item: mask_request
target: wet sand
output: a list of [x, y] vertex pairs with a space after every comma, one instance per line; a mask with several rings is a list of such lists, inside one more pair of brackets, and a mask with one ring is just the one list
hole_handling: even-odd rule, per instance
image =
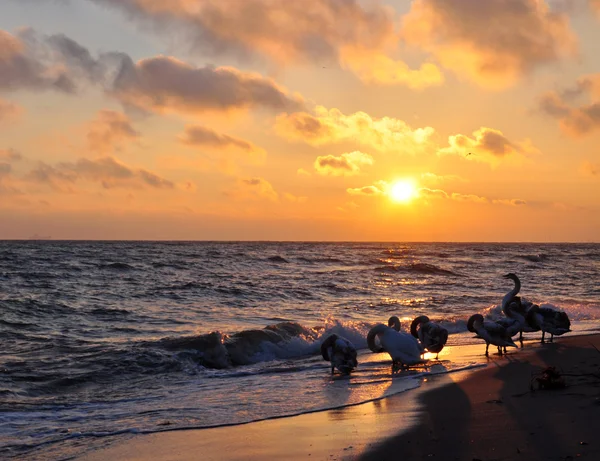
[[[458, 372], [428, 378], [421, 388], [373, 402], [345, 408], [222, 428], [175, 431], [116, 439], [113, 445], [78, 458], [84, 460], [289, 460], [433, 460], [559, 460], [600, 459], [600, 335], [557, 338], [555, 343], [541, 346], [527, 342], [524, 350], [512, 351], [507, 357], [491, 356], [487, 367], [475, 372]], [[563, 374], [567, 388], [554, 390], [539, 390], [536, 375], [547, 366], [556, 366]], [[448, 347], [440, 358], [446, 360], [458, 356], [480, 358], [484, 348], [483, 344], [476, 346]]]

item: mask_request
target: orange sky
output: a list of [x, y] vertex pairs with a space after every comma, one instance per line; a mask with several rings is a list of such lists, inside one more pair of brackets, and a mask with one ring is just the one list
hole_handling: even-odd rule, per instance
[[600, 241], [600, 0], [398, 0], [385, 2], [350, 0], [76, 0], [5, 0], [0, 6], [0, 238], [27, 238], [36, 234], [61, 239], [321, 240], [414, 241]]

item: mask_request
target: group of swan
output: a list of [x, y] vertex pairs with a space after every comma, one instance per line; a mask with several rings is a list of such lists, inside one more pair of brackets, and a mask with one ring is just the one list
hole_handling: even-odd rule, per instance
[[[370, 350], [377, 353], [387, 352], [392, 360], [392, 373], [399, 368], [404, 369], [409, 366], [423, 363], [422, 356], [426, 350], [437, 354], [443, 349], [448, 337], [448, 333], [446, 329], [433, 322], [426, 316], [417, 317], [411, 324], [411, 335], [401, 331], [400, 320], [395, 315], [388, 320], [388, 325], [380, 324], [375, 325], [367, 334], [367, 343]], [[336, 369], [345, 374], [351, 372], [358, 364], [356, 359], [357, 353], [350, 341], [332, 333], [321, 345], [321, 354], [325, 360], [330, 361], [332, 373]], [[379, 345], [375, 342], [377, 338]]]
[[496, 321], [485, 321], [481, 314], [474, 314], [468, 321], [468, 330], [475, 333], [486, 342], [486, 356], [490, 344], [497, 346], [499, 354], [506, 353], [506, 346], [518, 347], [511, 337], [520, 333], [519, 340], [523, 346], [523, 332], [531, 332], [542, 331], [541, 343], [545, 343], [545, 333], [551, 333], [550, 342], [553, 342], [554, 335], [561, 335], [570, 331], [570, 321], [566, 313], [547, 306], [541, 307], [529, 302], [525, 302], [517, 295], [521, 288], [521, 283], [517, 275], [513, 273], [508, 273], [502, 277], [514, 280], [514, 288], [503, 297], [502, 304], [502, 310], [506, 317]]
[[[506, 353], [506, 346], [518, 347], [511, 337], [519, 333], [519, 341], [523, 344], [523, 332], [531, 332], [542, 331], [542, 343], [545, 343], [545, 333], [550, 333], [552, 343], [554, 335], [561, 335], [570, 331], [570, 322], [566, 313], [549, 307], [542, 307], [523, 300], [517, 296], [521, 288], [520, 280], [513, 272], [502, 276], [515, 282], [515, 287], [502, 298], [502, 310], [506, 317], [495, 321], [485, 320], [481, 314], [475, 314], [469, 318], [467, 326], [469, 331], [476, 333], [478, 337], [486, 342], [486, 357], [490, 344], [497, 346], [499, 354]], [[411, 325], [410, 334], [401, 331], [399, 318], [393, 315], [388, 321], [388, 325], [377, 324], [368, 332], [367, 343], [370, 350], [377, 353], [387, 352], [392, 360], [392, 371], [425, 362], [422, 357], [425, 350], [438, 354], [446, 344], [448, 337], [448, 331], [440, 325], [430, 320], [427, 316], [422, 315], [414, 319]], [[333, 333], [321, 344], [321, 354], [325, 360], [330, 361], [332, 374], [335, 369], [346, 375], [358, 366], [356, 350], [350, 341]]]

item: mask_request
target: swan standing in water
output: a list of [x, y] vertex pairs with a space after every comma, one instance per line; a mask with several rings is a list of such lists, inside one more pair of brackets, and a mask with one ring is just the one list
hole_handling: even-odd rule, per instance
[[507, 333], [505, 327], [495, 322], [484, 321], [482, 314], [474, 314], [469, 318], [467, 326], [469, 331], [474, 332], [486, 342], [486, 348], [485, 355], [488, 356], [488, 349], [490, 344], [498, 346], [498, 351], [499, 355], [502, 355], [502, 347], [510, 346], [517, 347], [510, 336]]
[[335, 334], [331, 334], [321, 345], [321, 352], [323, 359], [331, 362], [331, 372], [334, 373], [334, 369], [337, 368], [342, 374], [349, 374], [352, 370], [358, 366], [357, 357], [357, 351], [349, 340]]
[[[401, 328], [401, 324], [399, 318], [396, 316], [391, 316], [388, 320], [388, 326], [398, 332], [400, 332]], [[384, 348], [380, 345], [376, 344], [380, 341], [375, 341], [375, 339], [374, 338], [373, 346], [369, 345], [369, 349], [370, 348], [372, 352], [378, 353], [385, 352]]]
[[423, 315], [414, 319], [411, 325], [411, 332], [412, 336], [418, 339], [423, 347], [428, 351], [436, 354], [436, 360], [440, 352], [446, 344], [448, 337], [448, 331], [440, 325], [431, 321], [427, 316]]
[[[389, 319], [388, 324], [394, 326], [392, 327], [381, 324], [374, 326], [369, 332], [367, 336], [367, 343], [370, 349], [374, 352], [380, 352], [384, 351], [388, 353], [392, 359], [392, 374], [399, 367], [404, 369], [411, 365], [422, 363], [421, 355], [423, 350], [418, 341], [409, 334], [398, 331], [400, 327], [400, 322], [398, 318], [394, 316]], [[377, 346], [375, 341], [378, 337], [381, 347]]]
[[[519, 340], [523, 348], [523, 332], [532, 332], [539, 331], [540, 327], [527, 318], [527, 311], [533, 305], [530, 303], [523, 305], [520, 297], [517, 296], [521, 288], [520, 280], [516, 274], [512, 273], [508, 273], [502, 277], [513, 280], [515, 285], [512, 290], [507, 293], [503, 298], [502, 303], [502, 310], [508, 319], [512, 319], [518, 322], [520, 326], [520, 330], [516, 330], [520, 333]], [[512, 329], [508, 324], [506, 326]]]
[[547, 332], [551, 334], [550, 342], [553, 342], [553, 336], [555, 335], [559, 336], [570, 331], [570, 321], [566, 313], [546, 306], [544, 307], [533, 305], [527, 313], [527, 317], [528, 321], [537, 326], [542, 330], [542, 334], [541, 343], [545, 343], [545, 333]]

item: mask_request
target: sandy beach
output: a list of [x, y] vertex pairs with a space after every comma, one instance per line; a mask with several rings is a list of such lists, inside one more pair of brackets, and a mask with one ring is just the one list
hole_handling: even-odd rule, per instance
[[[429, 377], [421, 388], [380, 400], [338, 410], [332, 410], [235, 426], [200, 430], [184, 430], [116, 439], [111, 446], [90, 453], [77, 459], [89, 461], [110, 459], [121, 460], [222, 460], [305, 459], [328, 460], [357, 459], [364, 460], [423, 459], [466, 460], [567, 460], [600, 458], [600, 442], [596, 439], [600, 429], [600, 335], [561, 337], [554, 343], [541, 346], [533, 342], [526, 343], [525, 349], [512, 352], [506, 357], [490, 356], [488, 366], [475, 372], [460, 372]], [[565, 389], [538, 389], [540, 372], [551, 365], [562, 373], [566, 385]], [[475, 356], [483, 353], [483, 346], [468, 346], [459, 348], [447, 348], [442, 359], [450, 359], [458, 354]]]

